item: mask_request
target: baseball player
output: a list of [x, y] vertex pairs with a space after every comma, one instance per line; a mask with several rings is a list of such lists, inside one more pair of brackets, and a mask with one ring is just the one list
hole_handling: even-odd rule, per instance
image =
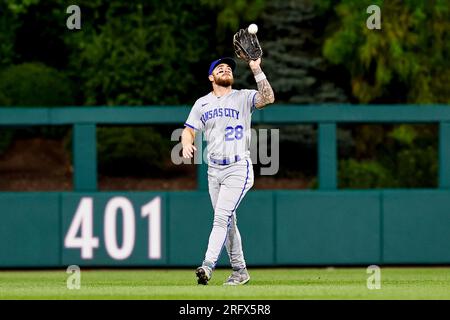
[[208, 173], [209, 192], [214, 212], [214, 219], [207, 250], [202, 265], [196, 269], [198, 284], [206, 285], [211, 277], [224, 245], [228, 253], [233, 271], [224, 285], [239, 285], [247, 283], [250, 279], [243, 253], [241, 238], [237, 225], [236, 210], [247, 192], [253, 185], [254, 179], [253, 169], [250, 157], [251, 119], [252, 112], [274, 102], [274, 93], [260, 66], [261, 58], [249, 61], [249, 65], [255, 77], [257, 84], [258, 90], [238, 90], [232, 89], [233, 81], [233, 73], [237, 63], [231, 58], [222, 58], [211, 62], [209, 70], [209, 79], [212, 85], [212, 91], [197, 100], [191, 110], [182, 134], [183, 158], [192, 158], [197, 148], [193, 145], [196, 131], [204, 131], [207, 143]]

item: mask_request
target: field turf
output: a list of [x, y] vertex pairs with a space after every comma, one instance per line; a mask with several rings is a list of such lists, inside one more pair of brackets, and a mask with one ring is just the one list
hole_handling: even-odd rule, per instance
[[241, 299], [249, 300], [254, 299], [365, 299], [450, 299], [450, 267], [381, 267], [381, 290], [370, 290], [366, 287], [369, 275], [364, 268], [293, 268], [263, 269], [249, 268], [251, 280], [246, 286], [226, 287], [221, 285], [231, 272], [226, 269], [219, 269], [215, 271], [209, 285], [205, 286], [197, 285], [193, 269], [166, 269], [134, 270], [94, 269], [81, 271], [81, 288], [77, 290], [67, 290], [66, 282], [69, 275], [63, 270], [39, 271], [0, 271], [0, 299], [157, 299], [161, 300], [176, 299], [188, 300], [205, 299], [221, 300], [230, 299], [236, 300]]

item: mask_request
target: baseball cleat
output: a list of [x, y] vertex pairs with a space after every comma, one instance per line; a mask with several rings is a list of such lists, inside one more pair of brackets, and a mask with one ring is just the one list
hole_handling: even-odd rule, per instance
[[211, 279], [211, 275], [212, 271], [209, 267], [205, 266], [201, 266], [196, 269], [196, 272], [195, 272], [198, 279], [198, 284], [207, 285], [209, 280]]
[[246, 268], [235, 271], [234, 271], [223, 285], [230, 286], [243, 285], [249, 282], [250, 278], [249, 274]]

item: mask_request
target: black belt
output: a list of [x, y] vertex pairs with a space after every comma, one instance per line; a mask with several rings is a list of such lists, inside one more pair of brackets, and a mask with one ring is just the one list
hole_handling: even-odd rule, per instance
[[239, 155], [237, 155], [230, 159], [231, 158], [216, 159], [210, 158], [210, 161], [215, 164], [222, 165], [227, 165], [236, 162], [240, 161], [241, 159]]

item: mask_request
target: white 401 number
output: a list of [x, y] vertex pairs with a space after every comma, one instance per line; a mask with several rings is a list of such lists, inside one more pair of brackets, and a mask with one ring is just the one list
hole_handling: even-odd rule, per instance
[[[132, 203], [126, 197], [113, 197], [106, 205], [104, 216], [104, 237], [106, 250], [110, 257], [117, 260], [123, 260], [127, 258], [132, 254], [135, 243], [135, 214]], [[74, 217], [65, 238], [64, 244], [66, 248], [77, 248], [81, 249], [81, 255], [82, 259], [92, 259], [94, 255], [94, 249], [99, 248], [99, 239], [93, 235], [93, 198], [89, 197], [83, 197], [79, 204]], [[157, 197], [141, 208], [141, 217], [148, 218], [148, 257], [151, 259], [161, 259], [161, 198]], [[122, 232], [123, 238], [121, 246], [117, 241], [117, 228], [116, 223], [119, 210], [122, 212], [123, 224]]]

